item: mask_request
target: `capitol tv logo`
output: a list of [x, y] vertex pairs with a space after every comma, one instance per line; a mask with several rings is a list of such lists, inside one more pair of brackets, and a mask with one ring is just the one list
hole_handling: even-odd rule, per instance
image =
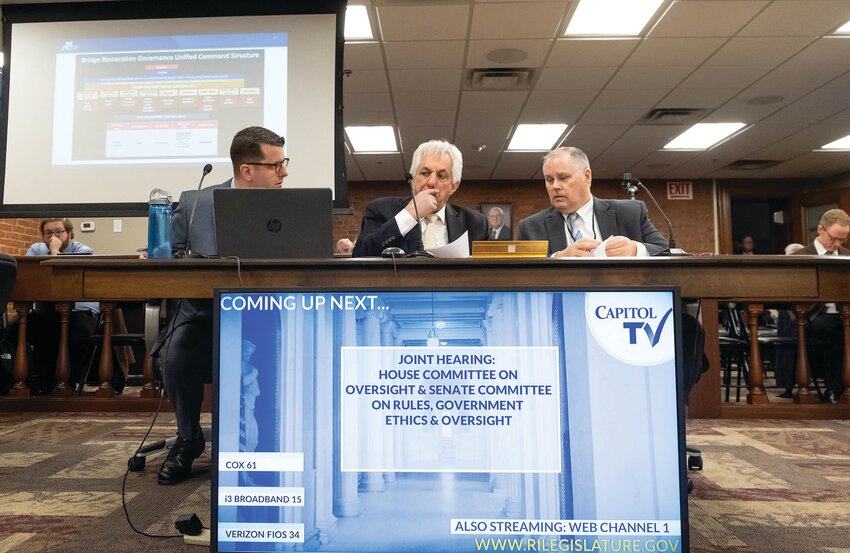
[[587, 294], [585, 304], [585, 314], [591, 334], [599, 346], [611, 356], [626, 363], [637, 365], [657, 365], [673, 359], [675, 351], [672, 299], [670, 293], [658, 292], [637, 292], [629, 293], [600, 292]]

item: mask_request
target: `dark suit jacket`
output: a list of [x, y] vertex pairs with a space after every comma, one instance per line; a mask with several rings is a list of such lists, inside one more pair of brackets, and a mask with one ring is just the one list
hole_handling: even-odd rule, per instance
[[[213, 203], [213, 191], [217, 189], [230, 188], [232, 179], [225, 182], [198, 190], [186, 191], [181, 194], [178, 205], [174, 212], [172, 224], [172, 248], [175, 254], [180, 251], [190, 247], [192, 252], [207, 256], [215, 256], [217, 251]], [[191, 217], [191, 227], [189, 229], [189, 222]], [[194, 218], [192, 218], [193, 208], [194, 210]], [[187, 235], [189, 240], [187, 245]]]
[[[818, 255], [818, 252], [813, 241], [805, 247], [791, 254], [792, 255]], [[839, 255], [846, 256], [850, 256], [850, 249], [846, 248], [842, 246], [839, 246], [838, 251]]]
[[498, 240], [509, 241], [513, 239], [512, 231], [511, 227], [507, 225], [503, 225], [500, 230], [496, 238], [491, 238], [488, 230], [488, 239], [494, 240]]
[[[367, 206], [361, 224], [361, 230], [353, 250], [353, 257], [379, 256], [386, 247], [399, 247], [408, 253], [418, 250], [421, 240], [421, 232], [419, 224], [413, 227], [406, 236], [402, 236], [394, 217], [406, 206], [410, 198], [401, 198], [385, 197], [370, 202]], [[474, 240], [486, 240], [488, 235], [488, 223], [481, 213], [447, 203], [446, 208], [446, 222], [449, 242], [454, 241], [468, 231], [470, 246]]]
[[[595, 218], [601, 233], [600, 241], [615, 235], [624, 236], [635, 241], [642, 242], [651, 256], [668, 250], [669, 242], [654, 226], [648, 217], [646, 206], [643, 201], [631, 200], [604, 200], [594, 197], [593, 202]], [[551, 207], [519, 221], [518, 240], [547, 240], [549, 245], [549, 255], [566, 248], [567, 242], [565, 225], [563, 215]]]

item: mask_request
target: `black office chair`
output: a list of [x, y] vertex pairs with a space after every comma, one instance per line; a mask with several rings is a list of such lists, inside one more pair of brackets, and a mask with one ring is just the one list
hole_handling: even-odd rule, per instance
[[[104, 323], [104, 317], [102, 312], [99, 317], [96, 333], [88, 337], [87, 353], [84, 357], [87, 361], [77, 384], [77, 395], [83, 395], [84, 389], [103, 343]], [[140, 347], [144, 352], [144, 356], [148, 354], [146, 346], [144, 333], [111, 333], [111, 340], [113, 351], [113, 359], [116, 359], [115, 348], [122, 347]], [[113, 386], [119, 394], [125, 384], [123, 372], [120, 367], [113, 366]], [[116, 316], [120, 316], [120, 307], [116, 307], [112, 313]]]
[[[705, 332], [698, 320], [698, 309], [696, 316], [690, 314], [686, 312], [682, 312], [682, 340], [685, 399], [686, 403], [691, 390], [703, 373], [709, 371], [709, 361], [704, 352], [705, 344]], [[686, 445], [687, 467], [691, 470], [703, 470], [703, 460], [700, 449]], [[692, 482], [688, 478], [688, 494], [692, 489]]]
[[732, 384], [732, 371], [736, 371], [736, 402], [741, 401], [741, 388], [747, 388], [749, 384], [748, 357], [749, 353], [749, 339], [736, 303], [728, 303], [721, 306], [721, 319], [723, 326], [723, 331], [719, 337], [720, 355], [723, 385], [725, 389], [725, 401], [729, 403]]

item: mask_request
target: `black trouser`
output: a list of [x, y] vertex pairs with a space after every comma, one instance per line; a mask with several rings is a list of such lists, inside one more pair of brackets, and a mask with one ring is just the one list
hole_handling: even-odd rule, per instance
[[841, 394], [845, 388], [842, 379], [843, 355], [843, 329], [840, 314], [820, 314], [811, 321], [811, 335], [826, 342], [822, 375], [828, 388], [837, 395]]
[[211, 302], [182, 300], [176, 314], [161, 333], [153, 350], [155, 364], [161, 372], [166, 393], [174, 411], [179, 434], [185, 439], [196, 439], [201, 438], [200, 415], [204, 394], [204, 382], [211, 382], [212, 366], [212, 327]]

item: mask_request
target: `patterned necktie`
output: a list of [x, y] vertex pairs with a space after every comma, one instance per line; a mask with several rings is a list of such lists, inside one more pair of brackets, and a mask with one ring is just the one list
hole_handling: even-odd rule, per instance
[[438, 220], [437, 214], [428, 215], [427, 221], [423, 235], [423, 245], [426, 250], [429, 250], [437, 247], [436, 229], [437, 225], [435, 224]]
[[497, 237], [497, 233], [496, 229], [492, 229], [491, 232], [491, 240], [496, 240]]
[[573, 213], [568, 214], [568, 230], [574, 242], [582, 238], [582, 234], [580, 230], [576, 228], [575, 223], [579, 216], [577, 213], [573, 212]]

